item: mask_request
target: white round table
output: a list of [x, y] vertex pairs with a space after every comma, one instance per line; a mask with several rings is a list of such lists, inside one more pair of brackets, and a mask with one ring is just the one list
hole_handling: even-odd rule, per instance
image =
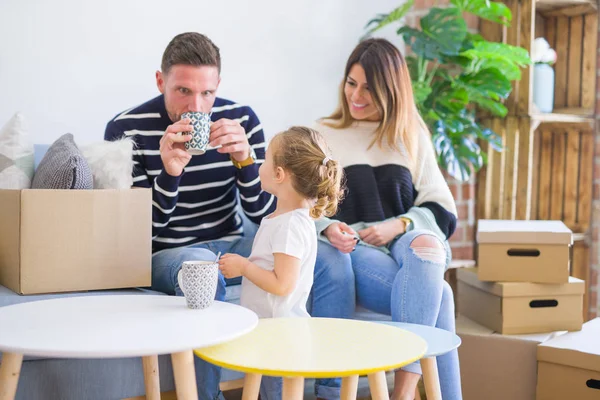
[[161, 399], [158, 375], [158, 354], [171, 354], [178, 399], [197, 399], [197, 392], [192, 349], [215, 345], [234, 339], [253, 330], [259, 322], [256, 314], [249, 310], [229, 303], [219, 302], [204, 310], [194, 310], [187, 308], [184, 297], [150, 295], [117, 295], [63, 298], [25, 303], [0, 308], [0, 351], [4, 352], [0, 372], [0, 400], [11, 399], [15, 396], [23, 355], [70, 358], [98, 358], [143, 357], [144, 374], [148, 399]]

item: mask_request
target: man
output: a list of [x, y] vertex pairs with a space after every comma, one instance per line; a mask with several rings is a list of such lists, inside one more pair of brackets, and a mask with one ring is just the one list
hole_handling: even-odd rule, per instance
[[[168, 44], [163, 55], [160, 71], [156, 71], [156, 82], [161, 95], [137, 107], [120, 113], [106, 125], [105, 140], [114, 140], [124, 137], [133, 137], [136, 143], [134, 158], [134, 186], [152, 188], [153, 202], [153, 228], [152, 289], [173, 295], [183, 295], [176, 279], [183, 260], [214, 260], [217, 253], [235, 253], [247, 258], [250, 254], [253, 238], [244, 236], [242, 219], [238, 213], [238, 196], [244, 213], [253, 222], [258, 223], [275, 209], [275, 198], [261, 189], [258, 170], [265, 157], [265, 138], [259, 120], [250, 107], [216, 97], [220, 81], [221, 60], [218, 48], [204, 35], [191, 32], [178, 35]], [[354, 283], [350, 262], [318, 261], [315, 270], [315, 281], [310, 307], [313, 316], [334, 317], [350, 317], [354, 307]], [[181, 120], [181, 115], [187, 111], [213, 112], [209, 148], [203, 156], [192, 156], [185, 151], [184, 144], [191, 136], [177, 134], [193, 130], [188, 120]], [[200, 399], [222, 398], [218, 390], [220, 370], [196, 358], [196, 373]], [[216, 300], [225, 300], [225, 280], [220, 274]], [[323, 388], [338, 397], [339, 388], [330, 382]], [[329, 255], [328, 260], [339, 260]]]

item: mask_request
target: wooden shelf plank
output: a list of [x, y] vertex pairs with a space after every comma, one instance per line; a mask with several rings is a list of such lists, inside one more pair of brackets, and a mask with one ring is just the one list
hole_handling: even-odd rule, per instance
[[569, 17], [587, 14], [597, 12], [597, 5], [595, 1], [585, 0], [537, 0], [535, 4], [536, 10], [546, 17], [551, 17], [564, 16]]
[[544, 123], [556, 123], [580, 124], [584, 125], [587, 124], [594, 125], [594, 120], [593, 116], [588, 115], [572, 114], [568, 114], [555, 112], [553, 113], [540, 113], [532, 114], [531, 118], [535, 121], [541, 124]]

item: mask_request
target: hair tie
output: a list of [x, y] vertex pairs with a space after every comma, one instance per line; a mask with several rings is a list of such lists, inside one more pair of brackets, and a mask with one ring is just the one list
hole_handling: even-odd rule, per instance
[[323, 160], [322, 163], [322, 165], [326, 166], [328, 161], [331, 161], [331, 158], [326, 156]]

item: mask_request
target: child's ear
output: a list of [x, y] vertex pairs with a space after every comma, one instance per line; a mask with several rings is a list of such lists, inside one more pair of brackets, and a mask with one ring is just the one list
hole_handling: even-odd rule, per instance
[[277, 167], [275, 171], [275, 178], [274, 178], [277, 183], [281, 183], [285, 180], [286, 176], [286, 172], [285, 171], [282, 167]]

